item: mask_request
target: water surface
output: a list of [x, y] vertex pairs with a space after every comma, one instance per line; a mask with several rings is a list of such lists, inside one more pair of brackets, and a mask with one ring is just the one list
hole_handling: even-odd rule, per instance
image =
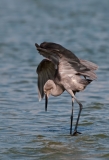
[[[10, 159], [31, 160], [41, 159], [46, 160], [50, 159], [55, 160], [55, 159], [70, 160], [82, 160], [86, 159], [91, 160], [103, 159], [102, 160], [109, 159], [109, 22], [109, 8], [108, 10], [109, 0], [100, 1], [102, 0], [87, 0], [79, 1], [81, 0], [71, 1], [73, 0], [65, 1], [57, 0], [53, 1], [47, 0], [46, 1], [40, 0], [18, 0], [20, 1], [12, 0], [1, 0], [0, 3], [0, 160]], [[80, 136], [73, 137], [69, 135], [71, 108], [71, 99], [68, 93], [66, 92], [59, 97], [49, 97], [48, 113], [44, 111], [44, 100], [40, 102], [38, 101], [37, 90], [37, 79], [36, 70], [37, 66], [43, 57], [39, 55], [35, 48], [34, 44], [35, 42], [40, 43], [44, 41], [50, 41], [59, 43], [72, 51], [80, 58], [89, 60], [95, 63], [99, 66], [97, 73], [98, 79], [95, 81], [82, 92], [77, 94], [77, 98], [82, 102], [83, 108], [79, 124], [78, 131], [82, 132]], [[74, 111], [74, 126], [75, 124], [79, 107], [75, 102]]]

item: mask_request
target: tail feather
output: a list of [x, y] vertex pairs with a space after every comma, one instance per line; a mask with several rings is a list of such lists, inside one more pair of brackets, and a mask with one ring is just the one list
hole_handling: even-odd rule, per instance
[[98, 69], [98, 67], [95, 63], [85, 60], [80, 59], [81, 64], [82, 64], [88, 68], [89, 69], [93, 71]]
[[88, 79], [82, 79], [81, 78], [80, 83], [86, 86], [92, 82], [92, 80]]
[[96, 74], [92, 71], [87, 71], [85, 72], [78, 73], [81, 75], [87, 77], [92, 80], [98, 79], [97, 78]]

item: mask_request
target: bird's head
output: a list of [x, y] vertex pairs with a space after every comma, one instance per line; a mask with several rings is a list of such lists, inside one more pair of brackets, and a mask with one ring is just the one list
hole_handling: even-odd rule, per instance
[[53, 84], [52, 80], [48, 80], [45, 84], [44, 87], [45, 101], [45, 111], [47, 111], [47, 109], [48, 99], [51, 94], [53, 88]]
[[51, 94], [51, 90], [53, 89], [53, 84], [52, 80], [49, 80], [45, 83], [44, 88], [44, 94], [47, 95], [48, 98]]
[[47, 111], [48, 99], [51, 94], [51, 90], [49, 89], [50, 90], [44, 89], [45, 99], [45, 111]]
[[51, 94], [51, 89], [48, 90], [44, 89], [44, 94], [47, 95], [48, 99]]

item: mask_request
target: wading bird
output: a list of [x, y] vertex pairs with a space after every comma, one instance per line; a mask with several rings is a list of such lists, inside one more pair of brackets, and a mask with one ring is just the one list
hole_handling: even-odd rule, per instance
[[[35, 45], [40, 54], [46, 58], [41, 61], [37, 68], [38, 80], [38, 84], [39, 100], [41, 100], [44, 96], [45, 94], [45, 109], [47, 112], [47, 107], [48, 99], [49, 95], [56, 96], [58, 96], [62, 94], [65, 90], [71, 95], [72, 99], [72, 110], [71, 114], [70, 133], [71, 135], [75, 135], [80, 132], [77, 131], [77, 128], [82, 108], [82, 104], [80, 102], [75, 96], [76, 92], [78, 92], [84, 90], [87, 85], [97, 78], [96, 74], [93, 72], [98, 68], [97, 65], [89, 61], [80, 59], [74, 55], [71, 51], [58, 44], [49, 42], [44, 42], [39, 45], [36, 42]], [[74, 100], [78, 103], [79, 107], [80, 107], [76, 123], [73, 134], [72, 133], [73, 112], [73, 108]]]

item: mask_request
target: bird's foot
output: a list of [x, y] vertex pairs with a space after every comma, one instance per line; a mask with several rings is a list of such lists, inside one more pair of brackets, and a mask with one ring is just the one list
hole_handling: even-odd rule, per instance
[[73, 136], [78, 136], [76, 135], [81, 134], [81, 132], [75, 131], [74, 131], [72, 135]]

